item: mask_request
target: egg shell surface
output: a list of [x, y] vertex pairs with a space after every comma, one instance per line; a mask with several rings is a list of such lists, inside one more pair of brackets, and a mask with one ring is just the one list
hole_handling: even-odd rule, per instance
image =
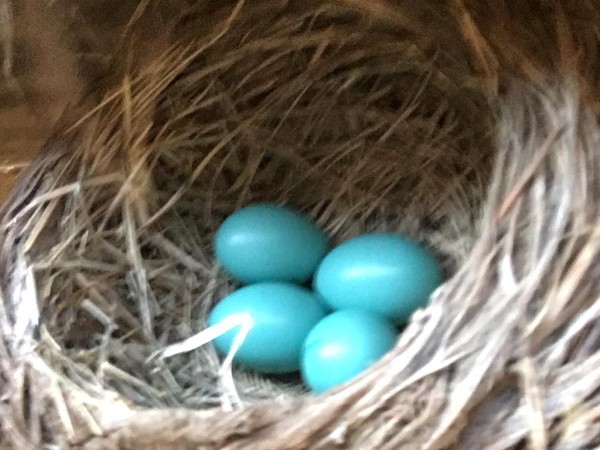
[[217, 231], [215, 241], [215, 251], [217, 259], [226, 271], [234, 278], [245, 283], [252, 283], [268, 281], [286, 281], [300, 284], [310, 279], [328, 249], [328, 240], [326, 235], [311, 219], [288, 207], [271, 204], [256, 204], [238, 210], [227, 218]]
[[397, 334], [396, 330], [390, 321], [382, 316], [370, 312], [358, 310], [339, 310], [325, 317], [311, 331], [304, 342], [302, 357], [302, 376], [305, 383], [316, 393], [321, 393], [338, 385], [349, 381], [371, 366], [393, 348], [397, 339]]
[[[217, 304], [211, 312], [208, 319], [208, 325], [212, 326], [236, 315], [246, 315], [252, 322], [251, 329], [234, 357], [235, 361], [247, 367], [263, 373], [274, 374], [282, 374], [298, 371], [300, 367], [300, 360], [303, 342], [310, 331], [326, 314], [326, 310], [319, 299], [312, 292], [293, 284], [278, 282], [266, 282], [246, 286], [232, 293]], [[227, 355], [240, 328], [236, 327], [215, 339], [213, 343], [220, 353]]]
[[379, 233], [362, 235], [341, 244], [326, 255], [316, 272], [314, 282], [314, 288], [333, 310], [357, 308], [381, 314], [398, 323], [405, 323], [415, 310], [426, 305], [431, 294], [444, 281], [440, 264], [431, 252], [413, 240], [392, 233]]

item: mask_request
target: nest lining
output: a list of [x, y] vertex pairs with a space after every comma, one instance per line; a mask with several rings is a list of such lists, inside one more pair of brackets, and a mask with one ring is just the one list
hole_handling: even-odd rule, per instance
[[[78, 448], [180, 448], [185, 445], [218, 448], [435, 448], [458, 442], [458, 448], [509, 448], [528, 436], [534, 445], [592, 443], [597, 435], [563, 433], [564, 414], [572, 408], [593, 407], [599, 378], [593, 289], [598, 159], [591, 150], [599, 142], [595, 117], [579, 104], [577, 89], [568, 84], [544, 85], [542, 90], [509, 82], [509, 94], [492, 98], [459, 52], [433, 52], [420, 36], [398, 26], [399, 15], [378, 16], [376, 10], [319, 3], [260, 3], [219, 8], [200, 2], [199, 10], [189, 10], [171, 37], [176, 43], [125, 73], [116, 87], [68, 115], [41, 159], [31, 168], [3, 212], [2, 222], [3, 374], [18, 372], [0, 418], [13, 443], [24, 445], [63, 445]], [[430, 307], [414, 316], [393, 352], [357, 381], [321, 397], [308, 397], [294, 379], [266, 378], [235, 368], [233, 389], [220, 371], [220, 360], [210, 345], [163, 361], [147, 360], [153, 352], [200, 331], [210, 307], [234, 288], [212, 260], [212, 235], [226, 214], [256, 200], [290, 204], [312, 216], [338, 242], [360, 233], [380, 230], [404, 232], [427, 243], [441, 255], [450, 280], [435, 294]], [[575, 424], [590, 423], [584, 414]]]
[[[247, 373], [236, 376], [236, 392], [224, 392], [219, 380], [219, 359], [211, 347], [158, 364], [146, 361], [151, 353], [167, 344], [184, 339], [206, 327], [204, 320], [212, 305], [234, 288], [213, 263], [212, 244], [214, 232], [226, 215], [248, 202], [269, 201], [292, 205], [309, 214], [337, 241], [369, 231], [401, 231], [428, 241], [443, 255], [449, 272], [455, 269], [472, 246], [478, 216], [456, 213], [454, 203], [480, 202], [484, 190], [485, 152], [465, 144], [476, 135], [462, 129], [440, 86], [436, 104], [422, 103], [423, 90], [434, 96], [436, 69], [406, 57], [415, 51], [404, 42], [396, 43], [386, 34], [376, 43], [364, 31], [349, 32], [357, 17], [329, 17], [326, 10], [317, 15], [297, 18], [283, 27], [278, 20], [255, 36], [238, 36], [232, 31], [214, 46], [188, 60], [169, 75], [170, 66], [156, 67], [120, 91], [116, 97], [78, 126], [89, 146], [82, 150], [81, 179], [98, 178], [97, 184], [82, 189], [63, 206], [60, 243], [35, 265], [52, 273], [53, 284], [62, 286], [54, 307], [57, 312], [44, 323], [62, 347], [74, 348], [78, 357], [130, 399], [141, 405], [203, 407], [230, 404], [232, 394], [240, 402], [275, 397], [300, 389]], [[122, 305], [117, 312], [108, 297], [101, 305], [89, 298], [91, 285], [101, 292], [109, 289]], [[75, 303], [84, 307], [61, 310], [67, 287]], [[151, 77], [164, 85], [152, 99], [147, 99]], [[131, 131], [118, 128], [122, 120], [130, 120]], [[126, 170], [116, 170], [115, 161], [122, 161]], [[290, 36], [288, 26], [298, 31]], [[327, 47], [319, 50], [326, 37]]]

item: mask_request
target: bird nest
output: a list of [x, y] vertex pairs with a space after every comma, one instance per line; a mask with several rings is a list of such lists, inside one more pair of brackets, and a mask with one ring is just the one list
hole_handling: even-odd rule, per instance
[[[14, 448], [133, 449], [426, 449], [591, 448], [599, 445], [600, 331], [597, 281], [600, 274], [600, 131], [595, 112], [594, 69], [600, 13], [589, 3], [584, 12], [542, 2], [529, 4], [539, 20], [530, 24], [519, 17], [521, 7], [486, 2], [280, 1], [224, 2], [180, 1], [168, 12], [143, 1], [123, 33], [110, 76], [65, 113], [47, 147], [22, 178], [0, 216], [1, 431]], [[212, 245], [215, 230], [229, 213], [258, 200], [291, 205], [311, 216], [338, 242], [371, 230], [401, 232], [428, 244], [439, 255], [448, 277], [425, 309], [416, 311], [390, 354], [353, 381], [318, 396], [307, 393], [295, 377], [264, 377], [238, 367], [226, 368], [210, 343], [165, 359], [155, 354], [204, 330], [211, 307], [235, 288], [215, 263]]]

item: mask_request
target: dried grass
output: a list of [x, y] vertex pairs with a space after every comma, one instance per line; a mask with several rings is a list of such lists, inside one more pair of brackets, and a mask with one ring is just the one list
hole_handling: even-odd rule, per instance
[[[546, 47], [540, 47], [523, 19], [505, 8], [482, 1], [421, 2], [349, 1], [316, 2], [260, 1], [222, 4], [208, 1], [175, 3], [169, 11], [157, 10], [152, 2], [142, 2], [129, 23], [116, 55], [112, 87], [88, 98], [64, 117], [42, 157], [30, 168], [3, 211], [0, 226], [0, 286], [3, 299], [0, 374], [5, 385], [0, 413], [3, 432], [16, 448], [146, 449], [205, 448], [224, 449], [435, 448], [589, 448], [599, 445], [598, 407], [600, 379], [598, 272], [599, 245], [600, 140], [592, 69], [581, 62], [594, 60], [598, 34], [577, 30], [582, 17], [566, 8], [540, 5], [533, 29]], [[415, 314], [392, 353], [356, 381], [321, 396], [307, 395], [295, 379], [267, 379], [235, 367], [231, 385], [211, 344], [165, 360], [149, 356], [202, 330], [210, 307], [234, 288], [212, 260], [212, 235], [224, 216], [246, 203], [265, 200], [292, 204], [315, 218], [338, 241], [369, 230], [401, 231], [429, 243], [441, 257], [449, 277], [426, 309]], [[600, 30], [600, 12], [586, 5], [595, 30]], [[497, 32], [502, 19], [519, 32], [508, 35]], [[583, 41], [581, 56], [564, 58]]]

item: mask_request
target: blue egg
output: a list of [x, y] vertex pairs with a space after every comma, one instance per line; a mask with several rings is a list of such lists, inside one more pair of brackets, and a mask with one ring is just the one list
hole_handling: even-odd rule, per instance
[[333, 249], [322, 261], [316, 273], [314, 283], [315, 288], [332, 309], [358, 308], [384, 315], [397, 323], [405, 323], [414, 311], [426, 305], [431, 294], [443, 281], [442, 271], [439, 263], [431, 252], [412, 240], [393, 234], [382, 233], [363, 235], [350, 240]]
[[376, 362], [395, 346], [397, 335], [396, 331], [391, 322], [382, 316], [361, 310], [341, 310], [333, 313], [324, 318], [313, 328], [304, 342], [301, 369], [304, 382], [316, 393], [321, 393], [333, 387], [351, 380]]
[[246, 283], [269, 281], [285, 281], [302, 283], [310, 279], [328, 249], [328, 241], [324, 232], [318, 228], [314, 222], [292, 209], [271, 204], [256, 204], [237, 211], [226, 219], [217, 232], [215, 246], [217, 260], [232, 277]]
[[[302, 345], [310, 330], [326, 315], [326, 311], [320, 300], [310, 291], [295, 285], [281, 282], [265, 282], [244, 287], [234, 292], [219, 302], [211, 312], [208, 319], [208, 325], [213, 326], [235, 316], [244, 315], [251, 321], [252, 327], [233, 359], [243, 365], [263, 373], [278, 374], [294, 372], [299, 370]], [[217, 350], [224, 354], [228, 353], [240, 328], [234, 328], [212, 341]]]

